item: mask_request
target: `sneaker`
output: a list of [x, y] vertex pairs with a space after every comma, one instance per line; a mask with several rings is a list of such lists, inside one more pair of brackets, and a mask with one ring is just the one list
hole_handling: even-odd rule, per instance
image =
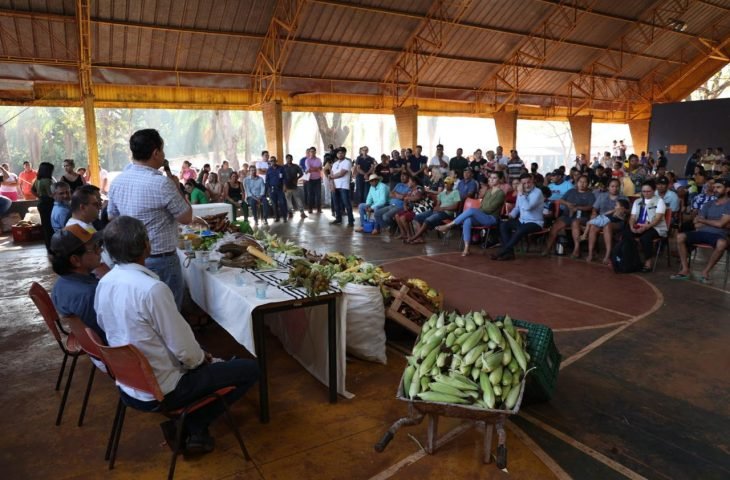
[[342, 224], [342, 220], [335, 220], [329, 223], [333, 225]]
[[209, 433], [205, 432], [204, 433], [194, 434], [190, 434], [187, 438], [185, 444], [185, 454], [204, 454], [212, 452], [215, 447], [215, 442], [213, 437]]
[[305, 211], [301, 211], [300, 213], [301, 219], [307, 218], [308, 216], [303, 212]]
[[274, 223], [276, 223], [280, 222], [280, 218], [278, 217], [276, 217], [274, 221]]

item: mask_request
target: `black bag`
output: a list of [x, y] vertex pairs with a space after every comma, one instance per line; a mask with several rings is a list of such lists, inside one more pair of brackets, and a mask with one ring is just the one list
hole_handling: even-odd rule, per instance
[[621, 240], [612, 248], [610, 259], [615, 273], [631, 273], [639, 271], [642, 267], [642, 264], [639, 251], [637, 244], [627, 223], [623, 231]]

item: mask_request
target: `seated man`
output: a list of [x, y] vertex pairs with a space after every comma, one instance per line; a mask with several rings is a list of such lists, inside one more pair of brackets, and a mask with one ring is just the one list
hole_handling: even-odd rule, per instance
[[380, 181], [380, 177], [376, 174], [372, 174], [367, 178], [370, 185], [368, 192], [366, 202], [359, 204], [359, 209], [361, 221], [361, 226], [355, 229], [356, 232], [363, 232], [363, 224], [368, 214], [375, 211], [380, 208], [384, 207], [387, 203], [389, 198], [389, 191], [388, 187], [385, 183]]
[[[436, 206], [432, 210], [421, 213], [415, 216], [415, 221], [420, 225], [415, 234], [406, 240], [407, 243], [412, 244], [424, 243], [423, 235], [427, 230], [432, 229], [442, 224], [444, 220], [453, 219], [459, 206], [461, 199], [459, 192], [454, 189], [454, 177], [447, 177], [444, 181], [445, 189], [438, 194]], [[464, 179], [470, 170], [468, 169], [464, 171]]]
[[730, 180], [716, 180], [714, 186], [715, 200], [705, 204], [701, 209], [699, 214], [694, 218], [695, 230], [677, 234], [677, 243], [680, 256], [681, 268], [677, 274], [670, 276], [675, 280], [685, 280], [690, 278], [690, 272], [688, 260], [688, 248], [698, 244], [707, 244], [712, 245], [714, 249], [699, 279], [700, 283], [711, 284], [710, 272], [723, 255], [728, 245], [728, 229], [730, 225]]
[[388, 228], [392, 225], [394, 216], [404, 208], [404, 198], [408, 195], [411, 190], [408, 185], [410, 175], [407, 173], [401, 173], [400, 178], [400, 183], [397, 184], [390, 193], [390, 199], [388, 205], [378, 209], [375, 213], [375, 228], [372, 233], [375, 235], [379, 234], [381, 229]]
[[[166, 409], [176, 409], [226, 386], [236, 387], [224, 397], [229, 404], [241, 397], [258, 379], [258, 370], [255, 360], [237, 359], [212, 363], [212, 356], [203, 350], [197, 342], [189, 325], [179, 313], [171, 289], [144, 265], [151, 248], [144, 223], [129, 216], [119, 216], [111, 221], [103, 231], [105, 245], [116, 265], [99, 283], [94, 304], [99, 325], [104, 330], [109, 346], [135, 345], [148, 359], [161, 390], [165, 397], [162, 403]], [[187, 415], [183, 436], [186, 453], [206, 453], [213, 450], [214, 442], [208, 431], [209, 424], [225, 411], [220, 402], [213, 402]], [[161, 404], [150, 395], [119, 384], [121, 397], [127, 405], [140, 410], [155, 411]], [[161, 424], [166, 440], [175, 433], [172, 420]]]
[[526, 235], [540, 231], [544, 225], [543, 212], [543, 205], [544, 199], [542, 190], [535, 188], [531, 174], [521, 174], [519, 181], [515, 206], [509, 213], [509, 219], [500, 223], [501, 250], [490, 257], [494, 260], [515, 260], [514, 246]]
[[60, 276], [52, 290], [51, 297], [54, 305], [60, 316], [69, 316], [74, 315], [80, 318], [85, 325], [93, 329], [104, 341], [105, 337], [104, 331], [100, 329], [94, 307], [95, 294], [98, 281], [92, 272], [100, 265], [101, 257], [101, 234], [97, 232], [93, 233], [76, 224], [72, 224], [56, 232], [51, 239], [51, 260], [53, 271]]
[[[99, 217], [102, 204], [99, 187], [89, 184], [85, 184], [76, 189], [71, 198], [71, 217], [66, 224], [67, 227], [73, 225], [78, 225], [93, 235], [97, 230], [93, 223], [99, 223]], [[102, 252], [102, 262], [94, 272], [99, 278], [107, 272], [112, 263], [106, 252]]]
[[51, 214], [51, 223], [54, 233], [62, 229], [71, 216], [70, 202], [71, 194], [70, 186], [66, 182], [60, 181], [53, 184], [51, 190], [54, 200], [54, 205]]
[[665, 176], [658, 176], [656, 183], [656, 194], [663, 199], [667, 207], [672, 210], [673, 213], [678, 213], [680, 210], [680, 201], [678, 195], [674, 191], [670, 190], [670, 184], [669, 179]]
[[472, 168], [466, 168], [463, 173], [463, 179], [459, 183], [458, 188], [458, 192], [462, 201], [467, 198], [475, 198], [479, 190], [479, 185], [477, 181], [473, 177], [474, 174]]

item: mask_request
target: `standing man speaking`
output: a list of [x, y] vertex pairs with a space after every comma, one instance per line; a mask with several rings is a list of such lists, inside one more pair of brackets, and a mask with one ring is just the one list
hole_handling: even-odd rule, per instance
[[[193, 219], [192, 208], [182, 194], [178, 180], [171, 172], [164, 156], [164, 142], [156, 129], [144, 129], [135, 132], [129, 139], [133, 159], [133, 163], [116, 178], [111, 186], [109, 193], [108, 213], [110, 218], [124, 215], [136, 218], [143, 222], [147, 231], [151, 246], [151, 252], [144, 265], [157, 274], [160, 278], [172, 291], [178, 310], [181, 308], [184, 294], [184, 283], [181, 266], [176, 251], [178, 234], [177, 223], [189, 224]], [[164, 165], [166, 176], [158, 170]]]

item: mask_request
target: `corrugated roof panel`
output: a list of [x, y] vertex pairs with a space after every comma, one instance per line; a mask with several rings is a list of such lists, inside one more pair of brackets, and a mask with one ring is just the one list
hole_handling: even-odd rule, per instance
[[470, 11], [465, 17], [465, 22], [476, 23], [482, 25], [492, 25], [522, 32], [530, 32], [544, 20], [546, 14], [552, 9], [552, 5], [533, 0], [522, 1], [504, 0], [482, 0], [474, 3]]
[[[432, 3], [428, 0], [345, 0], [340, 3], [348, 3], [357, 6], [365, 6], [381, 8], [391, 10], [395, 10], [413, 13], [425, 14], [429, 9]], [[344, 7], [336, 7], [339, 8], [346, 8]]]
[[508, 57], [517, 47], [521, 40], [519, 36], [462, 28], [455, 28], [454, 31], [442, 52], [443, 54], [459, 56], [480, 58], [499, 61]]
[[429, 67], [421, 74], [420, 83], [428, 85], [443, 86], [452, 86], [470, 89], [479, 87], [493, 69], [493, 65], [482, 65], [471, 62], [467, 62], [439, 59], [433, 59]]
[[343, 78], [354, 79], [362, 78], [380, 81], [385, 77], [385, 73], [395, 59], [395, 54], [383, 53], [361, 50], [355, 50], [343, 48], [305, 45], [298, 44], [293, 46], [288, 62], [284, 70], [284, 75]]

